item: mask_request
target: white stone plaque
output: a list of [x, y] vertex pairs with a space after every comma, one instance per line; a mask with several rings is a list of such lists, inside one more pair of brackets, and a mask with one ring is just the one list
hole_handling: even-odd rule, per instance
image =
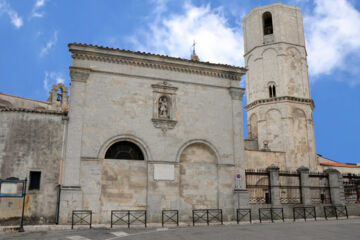
[[171, 181], [175, 180], [174, 169], [174, 165], [170, 164], [154, 164], [154, 180], [166, 180]]

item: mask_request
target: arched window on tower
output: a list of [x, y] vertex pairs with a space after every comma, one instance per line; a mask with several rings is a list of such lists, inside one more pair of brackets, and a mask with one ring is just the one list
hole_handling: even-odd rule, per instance
[[272, 16], [270, 12], [265, 12], [263, 15], [263, 23], [264, 35], [268, 35], [273, 34], [273, 29]]
[[271, 98], [275, 98], [276, 96], [276, 86], [274, 84], [270, 84], [268, 88], [269, 88], [269, 97]]

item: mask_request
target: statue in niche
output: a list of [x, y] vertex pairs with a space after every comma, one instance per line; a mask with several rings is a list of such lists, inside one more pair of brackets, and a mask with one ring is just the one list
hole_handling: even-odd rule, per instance
[[159, 105], [158, 109], [159, 117], [162, 118], [169, 118], [169, 102], [167, 98], [168, 97], [163, 96], [159, 98]]

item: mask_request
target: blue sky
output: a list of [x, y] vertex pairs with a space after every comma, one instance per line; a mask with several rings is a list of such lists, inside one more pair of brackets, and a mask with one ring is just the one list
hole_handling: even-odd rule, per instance
[[[244, 66], [242, 28], [241, 19], [254, 7], [265, 5], [275, 1], [257, 0], [169, 1], [109, 0], [0, 0], [0, 92], [46, 101], [51, 84], [59, 82], [69, 85], [68, 68], [71, 64], [71, 58], [67, 48], [67, 43], [78, 42], [162, 54], [178, 57], [189, 58], [193, 39], [197, 41], [197, 53], [201, 60], [213, 62]], [[328, 158], [343, 162], [360, 162], [360, 67], [360, 0], [284, 0], [283, 3], [301, 7], [306, 34], [311, 94], [316, 106], [313, 114], [317, 152]]]

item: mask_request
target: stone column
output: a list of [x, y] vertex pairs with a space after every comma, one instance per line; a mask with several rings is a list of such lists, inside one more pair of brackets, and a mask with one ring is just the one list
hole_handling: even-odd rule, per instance
[[[245, 169], [246, 163], [244, 149], [243, 121], [243, 108], [242, 99], [245, 89], [233, 86], [229, 88], [229, 92], [232, 100], [232, 112], [233, 134], [233, 150], [235, 169], [236, 176], [233, 177], [236, 183], [235, 186], [235, 193], [234, 198], [235, 204], [234, 208], [249, 208], [249, 200], [248, 191], [246, 190], [245, 173]], [[232, 85], [240, 85], [240, 83], [236, 81], [232, 81]]]
[[271, 201], [272, 207], [277, 207], [281, 205], [280, 200], [280, 196], [279, 177], [279, 167], [275, 166], [276, 165], [271, 165], [271, 166], [267, 168], [267, 170], [269, 173], [269, 181], [270, 187]]
[[301, 167], [297, 170], [300, 175], [301, 196], [301, 200], [303, 205], [311, 205], [312, 201], [311, 200], [311, 194], [309, 180], [309, 169], [305, 167]]
[[83, 113], [85, 106], [86, 82], [90, 74], [90, 69], [71, 67], [70, 72], [71, 80], [70, 105], [68, 127], [66, 142], [66, 152], [63, 166], [62, 189], [60, 203], [60, 223], [66, 223], [71, 221], [71, 211], [73, 210], [82, 208], [82, 194], [80, 184], [80, 168], [81, 146], [83, 119]]
[[331, 201], [333, 205], [344, 205], [344, 199], [341, 194], [342, 186], [342, 177], [339, 171], [335, 169], [326, 169], [325, 171], [328, 175], [330, 191]]

